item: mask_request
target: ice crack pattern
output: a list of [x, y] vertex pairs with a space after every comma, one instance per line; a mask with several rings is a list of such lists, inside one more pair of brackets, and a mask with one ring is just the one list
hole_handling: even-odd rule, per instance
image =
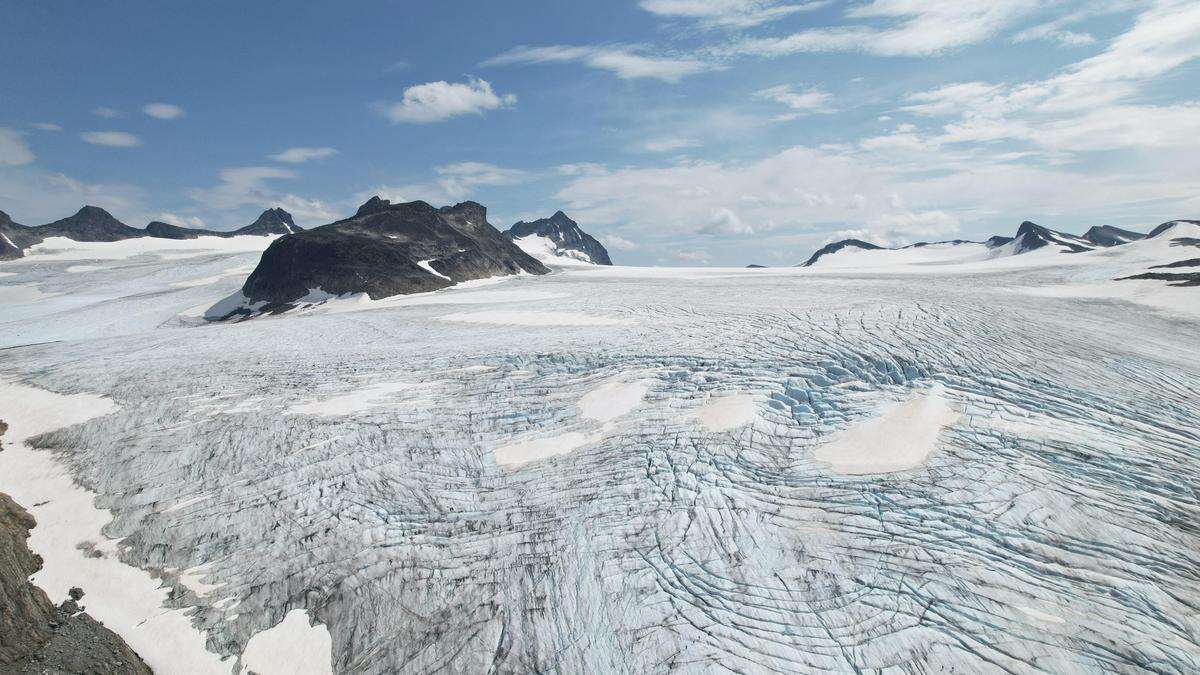
[[[1190, 672], [1200, 669], [1199, 368], [1183, 323], [1148, 312], [1113, 316], [1085, 303], [1022, 296], [949, 277], [897, 282], [824, 277], [792, 282], [742, 275], [663, 279], [613, 272], [567, 274], [505, 283], [516, 293], [535, 284], [554, 295], [535, 304], [503, 301], [486, 308], [488, 322], [441, 321], [463, 308], [421, 304], [200, 327], [154, 317], [163, 295], [115, 301], [144, 307], [151, 330], [5, 349], [4, 366], [40, 388], [111, 395], [117, 412], [35, 438], [36, 446], [54, 451], [115, 516], [104, 534], [119, 539], [119, 559], [160, 575], [217, 653], [239, 655], [252, 637], [301, 609], [328, 628], [335, 672], [763, 672], [900, 670]], [[818, 452], [845, 434], [882, 425], [899, 409], [886, 434], [931, 439], [928, 454], [900, 466], [883, 442], [847, 473]], [[497, 449], [535, 443], [531, 460], [498, 462]], [[911, 412], [933, 395], [952, 416]], [[556, 312], [606, 321], [544, 321]], [[596, 391], [609, 392], [615, 402], [597, 408]], [[175, 292], [195, 306], [194, 286]]]

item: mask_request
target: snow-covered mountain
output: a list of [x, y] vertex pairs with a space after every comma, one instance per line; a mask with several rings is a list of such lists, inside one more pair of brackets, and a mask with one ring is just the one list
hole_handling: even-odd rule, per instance
[[1013, 238], [997, 235], [982, 242], [957, 240], [929, 243], [918, 243], [901, 247], [884, 247], [854, 238], [831, 243], [818, 250], [801, 267], [867, 267], [881, 265], [911, 265], [961, 263], [1026, 254], [1035, 251], [1051, 251], [1065, 253], [1078, 253], [1125, 244], [1143, 239], [1146, 235], [1110, 226], [1094, 226], [1082, 237], [1049, 229], [1029, 221], [1022, 222]]
[[505, 232], [522, 250], [544, 262], [567, 264], [579, 262], [598, 265], [612, 265], [608, 252], [600, 242], [582, 230], [577, 223], [560, 210], [550, 217], [530, 222], [521, 221], [516, 223]]
[[469, 201], [450, 207], [435, 208], [422, 201], [394, 204], [375, 196], [361, 206], [352, 218], [280, 237], [270, 245], [240, 291], [214, 306], [206, 315], [213, 319], [239, 318], [265, 312], [278, 313], [302, 304], [342, 296], [362, 294], [374, 300], [399, 295], [439, 290], [464, 281], [524, 273], [543, 274], [549, 271], [539, 262], [527, 254], [487, 222], [485, 206]]

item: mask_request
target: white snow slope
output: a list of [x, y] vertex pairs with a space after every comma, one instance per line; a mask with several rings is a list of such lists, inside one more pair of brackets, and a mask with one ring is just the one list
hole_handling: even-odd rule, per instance
[[68, 583], [85, 587], [88, 610], [126, 637], [159, 672], [603, 672], [730, 671], [1195, 672], [1200, 670], [1200, 398], [1200, 289], [1115, 279], [1200, 252], [1172, 241], [1200, 235], [1183, 223], [1173, 236], [1075, 255], [1031, 253], [1011, 258], [762, 270], [592, 267], [377, 302], [331, 298], [305, 312], [228, 324], [205, 324], [196, 311], [236, 292], [258, 253], [174, 241], [168, 251], [89, 246], [0, 264], [0, 417], [14, 426], [0, 459], [0, 484], [40, 520], [30, 544], [48, 561], [39, 581], [58, 599]]

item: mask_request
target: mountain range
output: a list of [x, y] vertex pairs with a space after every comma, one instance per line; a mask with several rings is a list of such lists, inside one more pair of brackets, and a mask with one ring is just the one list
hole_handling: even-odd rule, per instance
[[44, 225], [30, 227], [15, 222], [4, 212], [0, 210], [0, 261], [22, 258], [28, 248], [53, 237], [61, 237], [80, 242], [112, 242], [145, 237], [182, 240], [208, 236], [226, 238], [236, 236], [252, 235], [263, 236], [291, 234], [302, 230], [294, 222], [291, 214], [280, 208], [267, 209], [251, 224], [233, 231], [218, 231], [196, 228], [186, 228], [154, 220], [143, 229], [128, 226], [100, 207], [86, 205], [73, 215]]
[[[1094, 226], [1083, 235], [1079, 236], [1052, 230], [1029, 221], [1021, 222], [1015, 235], [1011, 237], [997, 235], [980, 242], [965, 240], [953, 240], [929, 243], [922, 242], [900, 247], [886, 247], [857, 239], [845, 239], [828, 244], [814, 253], [801, 267], [812, 267], [840, 252], [883, 251], [903, 251], [938, 246], [945, 248], [960, 248], [964, 258], [981, 253], [990, 258], [1018, 255], [1049, 247], [1065, 253], [1078, 253], [1125, 244], [1151, 236], [1110, 226]], [[947, 256], [946, 262], [953, 261], [954, 256]]]

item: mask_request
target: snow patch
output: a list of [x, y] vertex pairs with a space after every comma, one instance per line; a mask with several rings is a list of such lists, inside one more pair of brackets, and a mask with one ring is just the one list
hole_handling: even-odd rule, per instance
[[438, 259], [427, 259], [429, 260], [418, 261], [418, 266], [433, 275], [444, 279], [453, 283], [454, 280], [450, 277], [443, 274], [434, 269], [430, 264]]
[[332, 639], [327, 627], [322, 624], [311, 624], [308, 612], [303, 609], [293, 609], [287, 613], [280, 623], [251, 637], [241, 657], [241, 673], [256, 673], [260, 675], [323, 675], [332, 673]]
[[598, 316], [577, 312], [500, 311], [484, 311], [486, 312], [459, 313], [438, 317], [442, 320], [467, 323], [539, 327], [554, 326], [595, 326], [628, 325], [635, 322], [629, 320]]
[[554, 456], [568, 453], [591, 442], [593, 438], [578, 432], [568, 432], [560, 435], [546, 438], [536, 438], [514, 442], [497, 448], [493, 450], [493, 455], [497, 463], [504, 466], [513, 467]]
[[757, 417], [757, 408], [753, 397], [745, 394], [725, 393], [710, 397], [709, 401], [695, 412], [695, 417], [706, 430], [716, 432], [727, 431], [741, 427], [750, 423]]
[[937, 383], [925, 391], [917, 394], [905, 401], [886, 405], [877, 415], [838, 433], [828, 442], [816, 448], [813, 453], [815, 459], [826, 464], [835, 473], [855, 475], [898, 472], [921, 466], [936, 447], [938, 436], [943, 429], [955, 423], [961, 415], [946, 400], [943, 384]]
[[384, 404], [388, 398], [396, 394], [413, 389], [415, 385], [405, 382], [384, 382], [370, 385], [358, 390], [329, 398], [296, 405], [287, 410], [285, 414], [302, 414], [320, 416], [338, 416], [349, 415]]
[[625, 415], [639, 406], [653, 383], [653, 380], [644, 379], [631, 382], [608, 382], [585, 394], [577, 404], [584, 418], [602, 421], [609, 421]]
[[205, 634], [192, 626], [187, 610], [164, 608], [169, 590], [144, 571], [120, 562], [114, 554], [91, 558], [77, 546], [82, 542], [101, 542], [100, 551], [112, 546], [101, 530], [113, 519], [109, 511], [94, 508], [95, 494], [76, 485], [68, 469], [56, 461], [51, 452], [34, 450], [24, 442], [30, 437], [112, 413], [118, 408], [110, 399], [88, 394], [63, 395], [16, 383], [0, 382], [0, 410], [9, 427], [0, 456], [0, 489], [22, 504], [38, 521], [28, 541], [30, 549], [43, 557], [43, 568], [31, 579], [56, 603], [66, 598], [70, 588], [77, 585], [86, 591], [88, 613], [121, 636], [155, 672], [229, 673], [232, 663], [207, 650]]

